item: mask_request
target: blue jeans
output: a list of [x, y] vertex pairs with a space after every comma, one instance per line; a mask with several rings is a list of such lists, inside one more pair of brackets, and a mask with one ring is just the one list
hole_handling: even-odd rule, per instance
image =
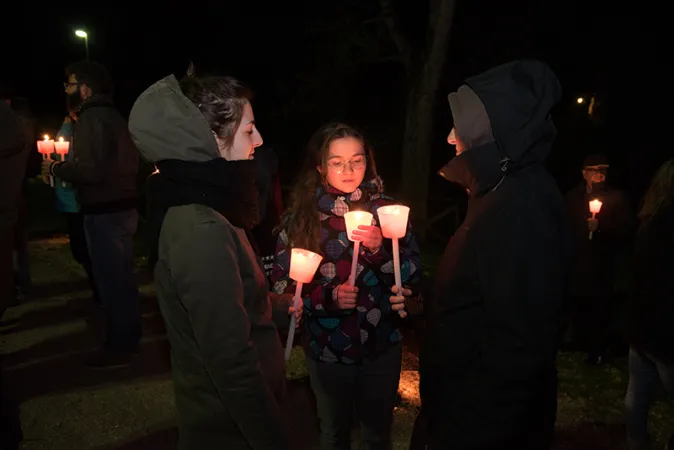
[[658, 377], [668, 393], [674, 396], [674, 365], [665, 365], [646, 353], [640, 352], [631, 347], [629, 355], [629, 383], [625, 400], [626, 412], [626, 421], [629, 446], [629, 450], [636, 450], [649, 449], [648, 416], [650, 407], [653, 400], [653, 393]]
[[112, 213], [84, 215], [84, 224], [94, 278], [100, 299], [106, 314], [107, 328], [105, 348], [112, 351], [136, 351], [141, 333], [139, 301], [133, 263], [133, 237], [137, 228], [138, 214], [135, 209]]

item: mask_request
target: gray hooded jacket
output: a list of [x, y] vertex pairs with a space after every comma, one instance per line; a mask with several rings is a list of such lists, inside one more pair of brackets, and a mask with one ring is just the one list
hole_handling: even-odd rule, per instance
[[[222, 215], [207, 206], [194, 204], [170, 208], [165, 217], [160, 235], [155, 277], [159, 301], [171, 344], [173, 374], [178, 412], [181, 450], [240, 449], [287, 449], [279, 402], [285, 387], [284, 365], [281, 345], [273, 322], [265, 276], [243, 230], [235, 227]], [[197, 108], [183, 95], [175, 76], [169, 76], [152, 85], [137, 100], [130, 115], [129, 126], [133, 138], [144, 157], [151, 161], [174, 159], [186, 161], [208, 161], [219, 157], [217, 145], [207, 122]]]

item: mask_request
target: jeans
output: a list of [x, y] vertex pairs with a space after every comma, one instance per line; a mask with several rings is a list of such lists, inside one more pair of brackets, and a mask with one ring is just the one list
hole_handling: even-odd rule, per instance
[[318, 362], [308, 358], [307, 363], [312, 388], [316, 397], [321, 430], [321, 450], [349, 450], [351, 446], [351, 427], [354, 419], [359, 421], [364, 450], [389, 450], [392, 444], [391, 433], [393, 416], [400, 376], [402, 356], [402, 344], [397, 344], [375, 359], [365, 359], [361, 365], [348, 365]]
[[134, 275], [133, 256], [133, 236], [137, 229], [138, 214], [135, 209], [112, 213], [84, 215], [84, 225], [94, 278], [100, 300], [106, 314], [107, 330], [105, 346], [107, 350], [124, 352], [137, 350], [141, 332], [138, 290]]
[[90, 255], [87, 243], [84, 225], [84, 216], [80, 213], [63, 213], [66, 223], [67, 231], [69, 239], [70, 249], [74, 259], [82, 266], [86, 273], [96, 302], [100, 304], [100, 300], [94, 280]]
[[630, 348], [629, 357], [629, 383], [625, 400], [627, 433], [630, 450], [636, 450], [649, 449], [648, 416], [650, 407], [653, 400], [653, 393], [658, 377], [668, 393], [674, 396], [674, 365], [665, 365], [650, 355]]

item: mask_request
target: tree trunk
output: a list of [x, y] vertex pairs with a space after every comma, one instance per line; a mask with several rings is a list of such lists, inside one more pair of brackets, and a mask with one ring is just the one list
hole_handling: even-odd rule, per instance
[[407, 101], [406, 119], [402, 163], [402, 189], [403, 197], [412, 207], [411, 214], [417, 237], [424, 240], [427, 216], [428, 191], [430, 179], [430, 154], [433, 142], [434, 106], [437, 99], [439, 83], [446, 58], [455, 4], [455, 0], [439, 0], [430, 15], [433, 33], [429, 40], [429, 47], [422, 69], [412, 84]]

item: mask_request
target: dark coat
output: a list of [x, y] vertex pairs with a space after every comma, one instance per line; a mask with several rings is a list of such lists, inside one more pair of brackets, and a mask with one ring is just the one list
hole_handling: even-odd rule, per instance
[[[543, 166], [556, 133], [548, 112], [560, 97], [560, 87], [553, 73], [543, 64], [533, 61], [522, 61], [501, 66], [466, 81], [486, 109], [493, 135], [469, 127], [480, 115], [452, 103], [455, 126], [464, 143], [480, 142], [452, 160], [440, 173], [470, 191], [467, 217], [448, 245], [438, 267], [433, 295], [428, 306], [428, 332], [421, 363], [421, 391], [424, 414], [428, 417], [430, 448], [470, 449], [505, 448], [518, 436], [532, 436], [552, 430], [556, 392], [555, 357], [563, 327], [562, 311], [568, 261], [569, 236], [562, 197], [554, 181]], [[532, 448], [523, 440], [515, 448]], [[471, 136], [477, 132], [488, 139]]]
[[77, 187], [82, 212], [86, 214], [114, 212], [137, 207], [137, 179], [139, 164], [139, 153], [129, 133], [126, 121], [109, 100], [102, 98], [92, 98], [83, 105], [79, 112], [71, 145], [72, 157], [63, 163], [59, 163], [54, 169], [54, 174], [65, 181], [73, 183]]

